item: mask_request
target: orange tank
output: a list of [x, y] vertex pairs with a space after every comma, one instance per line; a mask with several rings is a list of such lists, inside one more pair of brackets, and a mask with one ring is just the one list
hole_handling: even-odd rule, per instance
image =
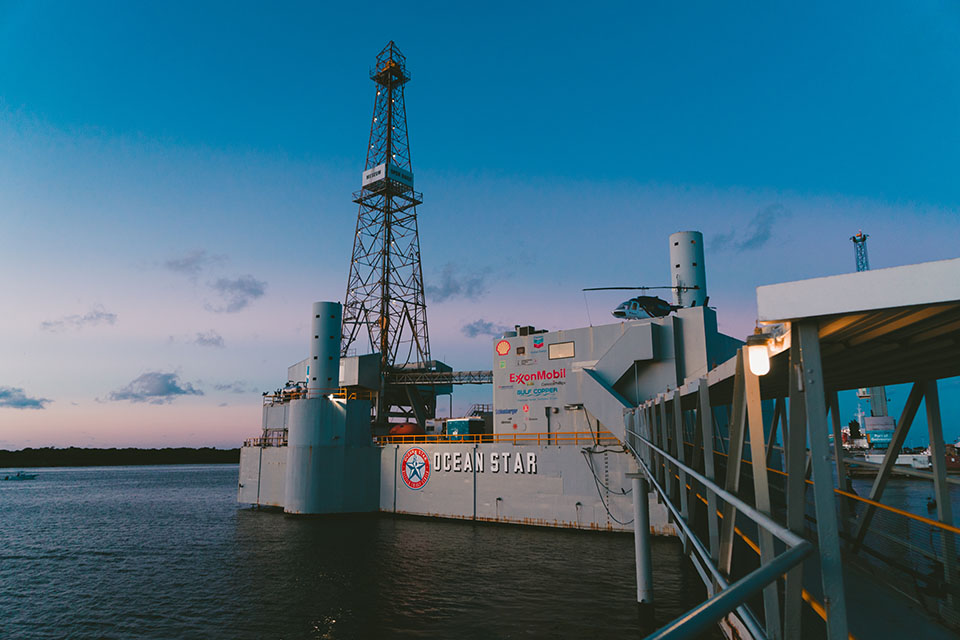
[[389, 435], [422, 435], [426, 433], [418, 424], [408, 423], [394, 425], [389, 431]]

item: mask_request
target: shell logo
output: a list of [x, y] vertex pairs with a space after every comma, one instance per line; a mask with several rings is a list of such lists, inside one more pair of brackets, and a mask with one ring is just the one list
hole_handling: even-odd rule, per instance
[[510, 343], [506, 340], [500, 340], [496, 346], [496, 353], [501, 356], [505, 356], [509, 354], [510, 350]]

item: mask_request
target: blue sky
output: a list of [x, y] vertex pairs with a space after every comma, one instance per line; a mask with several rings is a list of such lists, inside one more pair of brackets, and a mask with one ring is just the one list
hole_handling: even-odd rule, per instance
[[[0, 282], [5, 312], [0, 319], [0, 446], [233, 445], [259, 428], [259, 394], [283, 382], [286, 366], [304, 357], [310, 302], [343, 298], [356, 211], [350, 194], [358, 188], [373, 104], [369, 67], [384, 44], [394, 38], [409, 60], [407, 106], [414, 171], [425, 200], [419, 214], [433, 353], [461, 370], [490, 367], [488, 338], [462, 333], [471, 323], [581, 327], [588, 319], [581, 287], [664, 284], [668, 276], [666, 237], [675, 230], [700, 229], [706, 237], [708, 285], [724, 331], [743, 337], [754, 325], [756, 285], [853, 271], [852, 233], [865, 230], [873, 268], [955, 257], [960, 230], [960, 73], [960, 10], [953, 2], [805, 4], [801, 7], [672, 3], [479, 5], [367, 3], [357, 10], [340, 3], [0, 3]], [[942, 392], [948, 437], [960, 436], [960, 387], [947, 380]], [[590, 294], [589, 317], [598, 324], [624, 294]], [[464, 389], [453, 401], [462, 410], [489, 390]], [[445, 298], [443, 283], [474, 283]], [[891, 390], [895, 411], [907, 393]]]

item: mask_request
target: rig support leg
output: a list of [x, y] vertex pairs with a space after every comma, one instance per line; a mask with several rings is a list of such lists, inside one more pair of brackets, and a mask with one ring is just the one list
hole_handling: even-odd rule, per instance
[[650, 543], [649, 505], [648, 498], [649, 485], [646, 479], [642, 473], [631, 474], [633, 499], [637, 594], [637, 603], [652, 605], [654, 601], [652, 569]]

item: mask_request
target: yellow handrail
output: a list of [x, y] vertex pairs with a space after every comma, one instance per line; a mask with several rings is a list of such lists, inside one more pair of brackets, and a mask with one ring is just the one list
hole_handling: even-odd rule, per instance
[[377, 445], [402, 444], [470, 444], [497, 443], [549, 445], [554, 444], [618, 444], [619, 440], [610, 431], [590, 432], [576, 432], [501, 433], [487, 434], [430, 434], [408, 435], [392, 435], [376, 436], [375, 440]]
[[263, 404], [283, 403], [291, 400], [308, 399], [314, 399], [325, 396], [339, 400], [373, 400], [376, 394], [372, 391], [358, 389], [336, 388], [302, 388], [286, 390], [263, 395]]
[[[937, 528], [957, 534], [960, 534], [960, 528], [922, 516], [853, 494], [835, 487], [834, 492], [847, 498], [871, 505], [877, 508], [891, 512], [928, 525]], [[782, 476], [788, 476], [788, 474], [780, 470], [767, 466], [767, 470]], [[726, 457], [729, 455], [715, 449], [713, 453]], [[805, 482], [812, 486], [815, 482], [805, 478]], [[746, 460], [741, 461], [752, 466], [752, 461]], [[694, 446], [693, 443], [684, 441], [686, 445]]]

